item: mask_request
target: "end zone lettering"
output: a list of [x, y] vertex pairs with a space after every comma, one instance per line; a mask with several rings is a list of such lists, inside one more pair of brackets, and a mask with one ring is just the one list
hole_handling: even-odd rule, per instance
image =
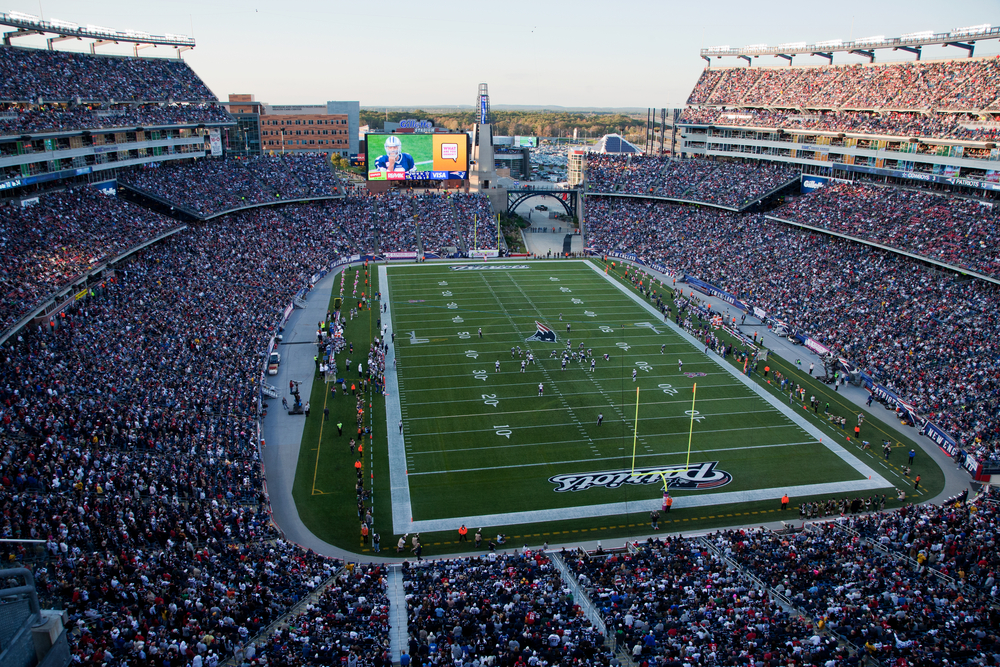
[[564, 474], [551, 477], [547, 480], [556, 485], [555, 492], [582, 491], [596, 487], [611, 489], [620, 488], [623, 484], [640, 485], [659, 485], [666, 476], [668, 488], [691, 490], [703, 490], [721, 487], [732, 481], [732, 474], [715, 468], [719, 461], [711, 461], [689, 465], [676, 465], [648, 468], [637, 468], [634, 472], [630, 470], [619, 470], [573, 474]]

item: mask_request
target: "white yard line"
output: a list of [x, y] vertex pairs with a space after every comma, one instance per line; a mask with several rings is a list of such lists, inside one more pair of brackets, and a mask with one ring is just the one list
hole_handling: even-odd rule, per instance
[[[432, 470], [420, 472], [410, 472], [411, 476], [422, 476], [481, 471], [500, 470], [508, 468], [524, 468], [573, 463], [594, 463], [607, 461], [607, 458], [589, 458], [554, 461], [546, 461], [531, 463], [458, 469]], [[704, 449], [692, 449], [690, 453], [730, 452], [734, 451], [789, 447], [816, 444], [814, 440], [805, 442], [777, 443], [736, 447], [727, 447]], [[668, 456], [687, 456], [687, 451], [651, 453], [647, 454], [637, 454], [636, 458]], [[569, 444], [580, 445], [578, 440], [560, 441], [545, 443], [533, 443], [529, 445], [516, 445], [517, 447]], [[470, 448], [461, 450], [449, 450], [450, 454], [456, 451], [482, 451], [482, 448]], [[507, 448], [515, 445], [500, 445], [490, 447], [489, 450]], [[434, 452], [425, 452], [429, 455]]]
[[[442, 415], [431, 417], [410, 417], [410, 422], [426, 419], [434, 421], [441, 419], [465, 419], [481, 417], [485, 418], [498, 417], [502, 415], [520, 415], [525, 410], [507, 410], [503, 412], [492, 412], [485, 414], [478, 412], [461, 415]], [[707, 417], [724, 417], [732, 415], [756, 415], [759, 410], [742, 410], [738, 412], [699, 412], [700, 416]], [[656, 415], [642, 418], [642, 421], [656, 421], [662, 419], [682, 419], [689, 422], [692, 416], [684, 414], [685, 415]], [[546, 408], [542, 410], [531, 410], [531, 412], [558, 412], [566, 408]], [[665, 401], [661, 403], [643, 403], [643, 406], [660, 405], [670, 405], [672, 402]], [[449, 431], [449, 433], [473, 433], [476, 431]], [[544, 428], [545, 425], [530, 427], [531, 428]], [[673, 404], [681, 403], [681, 401], [672, 401]], [[550, 426], [558, 426], [561, 424], [550, 424]], [[731, 401], [734, 399], [725, 399]]]
[[[858, 480], [684, 496], [675, 500], [675, 507], [698, 507], [778, 499], [784, 493], [797, 496], [843, 494], [893, 486], [887, 480], [842, 447], [832, 442], [810, 423], [735, 369], [713, 354], [705, 355], [700, 350], [702, 343], [672, 322], [659, 323], [663, 316], [648, 303], [620, 282], [604, 274], [598, 267], [585, 260], [560, 260], [557, 264], [564, 266], [573, 261], [590, 268], [655, 317], [656, 326], [670, 329], [693, 346], [686, 352], [687, 356], [698, 356], [699, 362], [692, 360], [686, 364], [700, 363], [705, 357], [750, 390], [751, 394], [765, 401], [797, 426], [847, 463], [865, 478]], [[530, 511], [467, 516], [440, 519], [413, 521], [405, 463], [407, 458], [403, 438], [398, 435], [399, 396], [398, 381], [394, 367], [387, 356], [387, 384], [390, 394], [387, 400], [387, 431], [389, 435], [390, 474], [392, 485], [393, 529], [396, 534], [453, 530], [463, 524], [471, 526], [511, 525], [625, 514], [632, 512], [646, 513], [661, 506], [658, 498], [630, 502], [580, 506]], [[379, 266], [380, 281], [384, 281], [387, 296], [390, 288], [384, 266]], [[760, 427], [742, 429], [698, 430], [702, 433], [756, 430]], [[776, 447], [798, 445], [802, 442], [759, 446]], [[662, 456], [670, 454], [658, 453], [637, 456]], [[420, 346], [422, 351], [434, 343], [429, 342]], [[391, 312], [386, 312], [387, 319], [391, 322]], [[394, 359], [394, 345], [389, 352]], [[658, 437], [657, 433], [645, 437]], [[533, 267], [545, 264], [532, 263]], [[785, 428], [791, 425], [774, 427]]]
[[[400, 534], [409, 532], [408, 526], [412, 518], [412, 513], [407, 475], [406, 452], [404, 437], [400, 432], [398, 426], [403, 414], [400, 403], [400, 392], [396, 364], [396, 343], [393, 342], [385, 358], [387, 395], [386, 400], [386, 421], [390, 475], [390, 489], [393, 533]], [[400, 337], [392, 323], [393, 309], [391, 302], [391, 289], [387, 274], [387, 266], [379, 265], [379, 283], [385, 296], [383, 302], [387, 308], [383, 316], [384, 321], [389, 327], [389, 332], [395, 332]]]
[[[704, 430], [698, 430], [699, 434], [722, 433], [729, 433], [743, 431], [760, 431], [760, 426]], [[678, 432], [670, 432], [648, 433], [646, 437], [653, 438], [683, 436], [688, 434], [688, 429]], [[430, 451], [413, 451], [409, 455], [426, 454], [439, 454], [445, 452], [460, 451], [464, 450], [445, 450], [435, 449]], [[452, 434], [485, 433], [494, 433], [493, 428], [468, 431], [452, 432]], [[799, 428], [796, 424], [789, 423], [768, 427], [769, 429], [790, 428]], [[599, 441], [622, 442], [618, 435], [605, 438], [596, 438]], [[527, 446], [540, 446], [548, 444], [556, 444], [566, 441], [554, 441], [553, 443], [539, 442], [527, 443]], [[490, 445], [492, 446], [475, 448], [481, 450], [508, 447], [515, 445]], [[564, 424], [550, 424], [547, 426], [572, 426], [571, 422]], [[633, 428], [633, 422], [628, 419], [625, 423], [628, 428]], [[436, 432], [422, 435], [429, 436], [436, 436], [441, 434]], [[422, 436], [418, 434], [409, 436], [411, 440]], [[524, 427], [525, 428], [539, 428], [538, 426]], [[733, 446], [734, 450], [739, 448]]]
[[[789, 409], [781, 398], [775, 396], [722, 360], [717, 354], [698, 352], [703, 343], [668, 319], [667, 326], [696, 346], [694, 352], [699, 356], [708, 356], [716, 365], [742, 383], [753, 393], [761, 397], [780, 413], [788, 417], [808, 434], [813, 436], [820, 443], [844, 461], [870, 482], [870, 488], [880, 488], [893, 486], [873, 469], [841, 446], [824, 437], [823, 433], [794, 410]], [[653, 306], [620, 282], [601, 272], [599, 268], [588, 262], [588, 264], [597, 275], [602, 276], [639, 305], [658, 318], [662, 316]]]

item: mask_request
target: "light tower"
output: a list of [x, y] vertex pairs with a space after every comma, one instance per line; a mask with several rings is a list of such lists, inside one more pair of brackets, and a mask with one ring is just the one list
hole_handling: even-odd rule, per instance
[[480, 83], [478, 92], [476, 107], [478, 111], [478, 121], [474, 127], [472, 146], [473, 154], [472, 158], [474, 165], [470, 172], [470, 189], [475, 192], [485, 193], [489, 196], [494, 211], [499, 212], [506, 209], [506, 193], [505, 189], [498, 188], [492, 139], [492, 121], [487, 83]]

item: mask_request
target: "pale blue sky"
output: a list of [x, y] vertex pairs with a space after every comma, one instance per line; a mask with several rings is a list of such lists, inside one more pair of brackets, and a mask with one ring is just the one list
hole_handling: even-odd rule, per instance
[[[638, 0], [555, 2], [548, 0], [460, 3], [295, 1], [165, 0], [9, 0], [5, 8], [77, 23], [161, 33], [193, 34], [199, 46], [183, 56], [222, 100], [230, 93], [254, 93], [259, 100], [275, 104], [316, 104], [331, 100], [360, 100], [363, 107], [473, 103], [479, 82], [489, 82], [492, 103], [574, 106], [655, 107], [682, 105], [705, 64], [698, 49], [718, 45], [772, 44], [882, 35], [891, 37], [923, 30], [943, 31], [984, 23], [1000, 24], [1000, 3], [996, 0], [962, 0], [955, 2], [908, 0], [771, 1], [651, 2]], [[925, 49], [924, 60], [963, 56], [964, 50]], [[1000, 45], [995, 41], [978, 44], [976, 55], [1000, 54]], [[907, 53], [879, 52], [879, 61], [913, 59]], [[757, 60], [754, 66], [784, 62], [770, 57]], [[823, 63], [822, 59], [796, 58], [796, 64]], [[17, 43], [43, 45], [37, 38], [21, 38]], [[844, 55], [836, 62], [861, 62], [859, 58]], [[66, 41], [57, 48], [79, 48]], [[114, 53], [116, 47], [103, 47], [102, 52]]]

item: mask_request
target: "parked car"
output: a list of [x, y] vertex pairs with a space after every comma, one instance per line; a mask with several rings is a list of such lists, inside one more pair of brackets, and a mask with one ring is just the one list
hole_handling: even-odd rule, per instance
[[272, 352], [270, 355], [268, 365], [268, 375], [276, 375], [277, 373], [281, 358], [279, 352]]
[[547, 211], [548, 207], [544, 204], [540, 204], [536, 206], [535, 205], [535, 209], [539, 211]]

